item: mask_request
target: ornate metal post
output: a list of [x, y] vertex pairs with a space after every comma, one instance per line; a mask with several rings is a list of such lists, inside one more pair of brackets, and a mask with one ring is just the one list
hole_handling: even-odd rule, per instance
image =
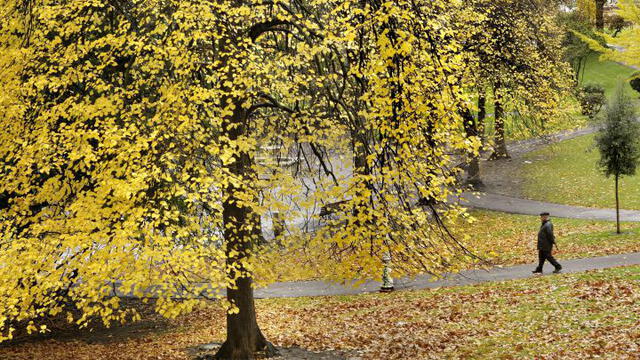
[[390, 274], [391, 272], [390, 261], [391, 263], [391, 256], [387, 251], [382, 258], [384, 266], [383, 270], [382, 279], [382, 285], [380, 289], [381, 292], [390, 292], [394, 290], [393, 279]]

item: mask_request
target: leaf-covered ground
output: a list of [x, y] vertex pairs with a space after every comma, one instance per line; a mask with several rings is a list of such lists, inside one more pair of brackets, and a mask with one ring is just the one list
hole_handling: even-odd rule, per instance
[[[531, 162], [522, 164], [520, 176], [525, 180], [523, 191], [524, 195], [533, 199], [565, 204], [604, 208], [615, 208], [614, 178], [607, 178], [598, 171], [597, 164], [600, 155], [594, 145], [594, 134], [580, 137], [547, 147], [526, 155], [524, 160]], [[640, 187], [637, 186], [639, 177], [637, 175], [632, 177], [622, 177], [620, 185], [620, 207], [626, 209], [640, 209]]]
[[[640, 266], [576, 274], [552, 275], [514, 281], [450, 288], [352, 296], [259, 300], [257, 304], [260, 324], [269, 339], [281, 346], [297, 346], [313, 350], [344, 350], [365, 359], [513, 359], [517, 358], [560, 359], [602, 358], [611, 359], [637, 359], [640, 352]], [[0, 359], [189, 359], [188, 348], [204, 343], [224, 340], [224, 313], [213, 306], [174, 321], [161, 321], [152, 317], [144, 325], [91, 333], [53, 334], [51, 338], [10, 343], [0, 347]]]

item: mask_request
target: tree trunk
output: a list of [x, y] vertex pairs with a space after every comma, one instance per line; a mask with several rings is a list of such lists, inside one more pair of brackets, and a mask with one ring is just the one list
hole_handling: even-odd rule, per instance
[[[465, 182], [475, 188], [479, 188], [483, 186], [480, 176], [479, 155], [473, 155], [470, 161], [465, 167], [467, 177]], [[468, 138], [477, 137], [478, 133], [477, 124], [473, 116], [472, 112], [468, 109], [464, 109], [461, 114], [463, 118], [465, 133]]]
[[615, 185], [616, 205], [616, 224], [617, 234], [621, 234], [620, 226], [619, 205], [619, 191], [618, 193], [619, 187], [619, 176], [617, 173], [615, 176]]
[[477, 131], [481, 139], [482, 144], [485, 145], [485, 130], [486, 108], [486, 97], [484, 89], [480, 91], [478, 102], [478, 108], [477, 123], [476, 121], [477, 127]]
[[501, 99], [496, 95], [498, 88], [496, 88], [494, 92], [494, 102], [495, 108], [494, 112], [495, 122], [495, 145], [493, 154], [490, 156], [489, 160], [505, 159], [510, 157], [507, 151], [505, 135], [504, 112], [503, 105]]
[[606, 0], [595, 0], [596, 7], [595, 11], [596, 13], [595, 14], [596, 28], [601, 31], [604, 29], [604, 6], [606, 2]]
[[[226, 167], [231, 175], [242, 180], [236, 183], [230, 182], [225, 188], [225, 197], [223, 204], [224, 235], [226, 246], [227, 263], [229, 271], [228, 277], [235, 280], [235, 286], [227, 286], [227, 300], [239, 309], [239, 313], [227, 314], [227, 339], [214, 357], [218, 359], [254, 359], [257, 352], [265, 352], [266, 356], [274, 356], [278, 351], [265, 339], [258, 326], [256, 317], [251, 274], [245, 266], [245, 262], [251, 255], [254, 245], [261, 240], [262, 234], [259, 215], [249, 206], [243, 206], [241, 199], [245, 199], [247, 193], [255, 197], [255, 190], [250, 187], [255, 183], [257, 176], [252, 165], [254, 160], [247, 151], [236, 153], [235, 159]], [[224, 131], [231, 143], [248, 134], [247, 123], [247, 113], [240, 100], [236, 100], [233, 115], [224, 123]]]
[[237, 289], [227, 289], [227, 299], [240, 309], [238, 314], [227, 314], [227, 339], [214, 357], [217, 359], [233, 359], [242, 360], [255, 358], [256, 353], [263, 352], [266, 357], [272, 357], [277, 355], [277, 351], [273, 345], [268, 342], [257, 325], [253, 294], [252, 281], [250, 277], [243, 276], [236, 281], [236, 285]]
[[367, 154], [365, 142], [367, 141], [367, 137], [364, 129], [355, 129], [351, 131], [353, 153], [354, 173], [359, 174], [368, 174], [369, 172], [367, 160]]

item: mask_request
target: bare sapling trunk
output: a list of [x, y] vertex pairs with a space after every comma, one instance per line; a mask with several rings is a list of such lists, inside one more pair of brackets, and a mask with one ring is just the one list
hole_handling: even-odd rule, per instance
[[[231, 175], [243, 180], [235, 183], [231, 182], [225, 188], [226, 197], [223, 204], [224, 237], [226, 242], [227, 263], [230, 278], [235, 279], [235, 286], [227, 286], [227, 300], [240, 311], [227, 316], [227, 338], [215, 356], [216, 359], [254, 359], [257, 353], [262, 353], [268, 357], [277, 355], [277, 351], [274, 346], [265, 339], [257, 323], [251, 275], [244, 265], [245, 261], [250, 257], [254, 246], [262, 236], [259, 215], [250, 207], [242, 205], [243, 194], [254, 191], [248, 187], [254, 184], [257, 176], [252, 165], [253, 160], [248, 152], [240, 152], [232, 163], [227, 166]], [[225, 132], [232, 143], [247, 134], [247, 112], [240, 104], [236, 104], [233, 115], [225, 125]]]
[[615, 176], [615, 187], [616, 207], [616, 224], [617, 234], [621, 234], [620, 225], [619, 204], [619, 176], [617, 173]]

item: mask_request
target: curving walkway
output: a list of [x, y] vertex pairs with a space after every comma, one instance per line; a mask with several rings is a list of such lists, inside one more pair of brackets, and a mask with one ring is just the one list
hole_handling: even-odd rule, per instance
[[[394, 279], [394, 290], [414, 290], [469, 285], [497, 281], [505, 281], [528, 278], [534, 276], [531, 271], [536, 267], [537, 263], [521, 265], [507, 266], [500, 266], [484, 269], [469, 270], [453, 274], [443, 274], [439, 279], [435, 279], [430, 275], [421, 275], [411, 278], [404, 278]], [[357, 286], [353, 283], [342, 284], [320, 280], [306, 281], [278, 282], [254, 290], [254, 298], [288, 298], [322, 296], [352, 295], [378, 292], [381, 286], [381, 282], [369, 280]], [[640, 252], [569, 260], [559, 259], [563, 267], [562, 273], [574, 273], [625, 266], [640, 265]], [[225, 289], [217, 289], [210, 286], [204, 286], [204, 290], [199, 290], [199, 295], [189, 291], [174, 294], [178, 298], [185, 298], [204, 297], [210, 299], [227, 296]], [[122, 283], [114, 282], [110, 295], [124, 298], [139, 298], [135, 294], [122, 287]], [[163, 291], [159, 288], [152, 287], [145, 291], [145, 298], [155, 298]], [[551, 273], [552, 269], [551, 264], [546, 264], [544, 269], [545, 273], [543, 276], [557, 276]], [[198, 289], [202, 289], [204, 284], [195, 284]], [[532, 260], [537, 256], [532, 253]]]
[[[531, 272], [537, 264], [528, 264], [503, 267], [495, 267], [484, 270], [469, 270], [454, 274], [445, 274], [439, 279], [435, 279], [430, 275], [420, 275], [413, 278], [406, 278], [394, 279], [395, 290], [414, 290], [477, 284], [486, 282], [503, 281], [528, 278], [534, 276]], [[313, 296], [325, 296], [352, 295], [379, 292], [381, 285], [379, 281], [367, 281], [358, 286], [351, 284], [344, 285], [325, 281], [317, 280], [313, 281], [277, 282], [266, 287], [254, 289], [254, 298], [289, 298]], [[564, 268], [562, 273], [575, 273], [623, 266], [640, 265], [640, 252], [633, 253], [587, 258], [568, 260], [559, 259]], [[114, 283], [111, 295], [126, 298], [138, 298], [132, 293], [127, 291], [118, 283]], [[200, 293], [210, 299], [219, 296], [225, 296], [226, 290], [209, 288]], [[156, 297], [155, 291], [160, 289], [149, 288], [146, 292], [145, 297]], [[544, 269], [546, 276], [558, 276], [551, 273], [551, 265], [547, 264]], [[181, 298], [194, 297], [193, 293], [187, 292], [174, 295]], [[535, 254], [531, 254], [533, 259]]]
[[[549, 211], [553, 217], [599, 220], [615, 220], [615, 209], [598, 209], [550, 203], [490, 193], [465, 192], [460, 199], [452, 197], [451, 201], [457, 201], [466, 206], [504, 212], [537, 216], [540, 212]], [[421, 275], [414, 278], [395, 279], [395, 290], [420, 289], [467, 285], [493, 281], [504, 281], [532, 277], [531, 270], [537, 265], [533, 264], [498, 267], [483, 270], [471, 270], [453, 274], [446, 274], [441, 278], [434, 281], [431, 275]], [[289, 298], [293, 297], [349, 295], [378, 292], [382, 283], [375, 281], [367, 281], [358, 286], [350, 284], [345, 285], [322, 281], [299, 281], [295, 282], [277, 282], [263, 288], [254, 289], [254, 298]], [[560, 261], [564, 268], [562, 273], [572, 273], [633, 265], [640, 265], [640, 252]], [[571, 132], [565, 132], [552, 135], [545, 140], [536, 139], [511, 144], [510, 154], [523, 154], [538, 146], [551, 142], [565, 140], [593, 132], [595, 128], [587, 128]], [[640, 211], [621, 210], [621, 221], [640, 221]], [[121, 284], [114, 283], [112, 295], [122, 297], [135, 297], [135, 295], [122, 288]], [[209, 296], [224, 295], [225, 290], [209, 288], [200, 294]], [[153, 297], [154, 289], [149, 289], [146, 295]], [[551, 269], [547, 264], [547, 275]], [[181, 297], [186, 294], [175, 294]], [[532, 259], [536, 258], [534, 253]]]
[[[552, 217], [593, 220], [616, 221], [616, 216], [615, 209], [602, 209], [558, 204], [512, 197], [504, 195], [489, 193], [479, 193], [465, 192], [459, 201], [464, 206], [516, 214], [531, 215], [537, 215], [542, 212], [549, 212]], [[620, 221], [640, 222], [640, 211], [632, 210], [620, 210]]]

